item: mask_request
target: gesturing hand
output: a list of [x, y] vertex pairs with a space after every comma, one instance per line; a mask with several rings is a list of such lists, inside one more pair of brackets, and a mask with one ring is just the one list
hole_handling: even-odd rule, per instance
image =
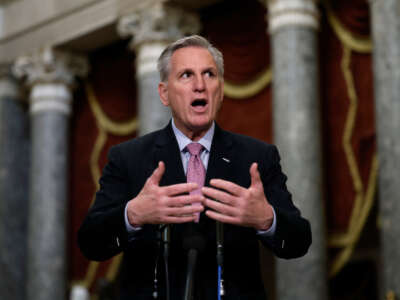
[[139, 194], [134, 198], [128, 202], [127, 211], [128, 220], [131, 225], [136, 226], [147, 224], [158, 224], [181, 223], [194, 221], [196, 217], [195, 213], [199, 213], [204, 209], [203, 205], [190, 205], [195, 202], [203, 204], [204, 198], [202, 195], [188, 195], [189, 192], [197, 188], [197, 184], [193, 183], [184, 183], [160, 187], [159, 183], [165, 171], [165, 163], [159, 162], [158, 166], [150, 177], [146, 180], [145, 184]]
[[[258, 169], [257, 163], [253, 163], [250, 168], [251, 184], [247, 189], [229, 181], [218, 179], [214, 179], [210, 181], [210, 185], [214, 187], [202, 187], [202, 193], [207, 197], [203, 203], [213, 210], [207, 210], [206, 215], [211, 218], [220, 222], [252, 227], [258, 230], [266, 230], [272, 225], [273, 219], [273, 213], [272, 208], [265, 196], [263, 186]], [[215, 199], [216, 201], [210, 199]]]

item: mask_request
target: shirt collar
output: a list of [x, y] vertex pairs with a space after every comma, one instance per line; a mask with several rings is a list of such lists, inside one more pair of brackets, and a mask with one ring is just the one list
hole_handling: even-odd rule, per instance
[[[184, 150], [187, 145], [193, 142], [192, 140], [191, 140], [186, 136], [175, 126], [174, 119], [172, 119], [172, 128], [178, 143], [179, 148], [181, 152]], [[198, 141], [197, 142], [201, 144], [209, 153], [210, 151], [213, 137], [215, 129], [215, 122], [213, 122], [211, 126], [204, 136]]]

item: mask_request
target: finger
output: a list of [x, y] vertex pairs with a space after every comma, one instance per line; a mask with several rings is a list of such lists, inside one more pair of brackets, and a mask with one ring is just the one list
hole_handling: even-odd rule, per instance
[[223, 215], [231, 216], [235, 216], [236, 214], [237, 209], [233, 207], [220, 202], [216, 201], [206, 198], [204, 202], [204, 205], [209, 208]]
[[250, 168], [251, 183], [251, 186], [255, 186], [260, 184], [261, 182], [260, 174], [258, 170], [258, 164], [253, 162]]
[[236, 196], [240, 196], [243, 192], [245, 189], [242, 187], [236, 184], [229, 181], [224, 180], [220, 179], [212, 179], [209, 184], [217, 188], [222, 189], [231, 194]]
[[196, 220], [197, 216], [193, 215], [189, 215], [191, 216], [169, 216], [165, 217], [165, 219], [164, 223], [169, 224], [178, 224], [182, 223], [193, 222]]
[[204, 195], [224, 203], [226, 204], [233, 205], [235, 201], [234, 197], [230, 194], [224, 191], [223, 191], [208, 187], [203, 187], [202, 190], [201, 190]]
[[240, 222], [235, 217], [223, 215], [223, 214], [211, 210], [207, 210], [205, 213], [208, 217], [215, 220], [223, 223], [234, 224], [240, 224]]
[[196, 213], [200, 213], [204, 210], [204, 206], [200, 204], [198, 205], [189, 205], [181, 207], [171, 207], [167, 208], [166, 212], [168, 216], [188, 216], [192, 215]]
[[162, 188], [167, 196], [171, 196], [178, 195], [186, 193], [189, 193], [194, 190], [198, 188], [198, 185], [195, 183], [179, 183], [181, 184], [176, 184], [168, 186], [162, 187]]
[[154, 184], [159, 185], [159, 183], [165, 171], [165, 165], [161, 160], [158, 164], [157, 168], [153, 171], [152, 175], [149, 177], [149, 181], [150, 181]]
[[167, 204], [170, 207], [180, 207], [190, 205], [194, 203], [198, 203], [202, 204], [205, 198], [202, 195], [198, 194], [196, 195], [186, 195], [170, 197]]

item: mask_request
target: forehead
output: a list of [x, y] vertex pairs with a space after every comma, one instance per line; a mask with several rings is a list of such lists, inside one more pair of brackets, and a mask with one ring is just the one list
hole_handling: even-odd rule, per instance
[[171, 70], [189, 69], [202, 68], [209, 68], [211, 67], [216, 68], [216, 64], [210, 52], [206, 48], [198, 47], [191, 46], [189, 47], [181, 48], [177, 50], [172, 54], [171, 61]]

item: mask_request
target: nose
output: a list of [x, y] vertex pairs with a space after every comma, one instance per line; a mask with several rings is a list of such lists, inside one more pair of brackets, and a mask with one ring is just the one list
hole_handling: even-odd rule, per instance
[[194, 84], [193, 88], [195, 92], [201, 92], [205, 91], [205, 86], [206, 88], [205, 82], [203, 76], [199, 75], [200, 76], [195, 76]]

